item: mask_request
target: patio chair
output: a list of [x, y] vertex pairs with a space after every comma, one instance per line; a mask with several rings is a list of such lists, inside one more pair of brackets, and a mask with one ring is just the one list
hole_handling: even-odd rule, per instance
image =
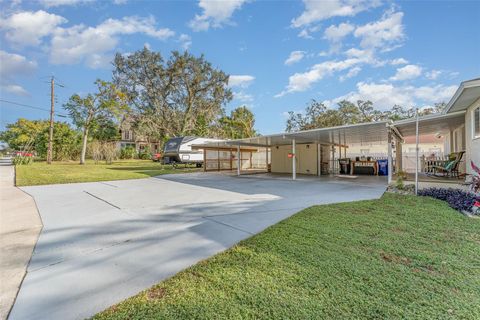
[[435, 165], [429, 166], [427, 171], [431, 174], [435, 176], [442, 177], [459, 177], [459, 173], [458, 168], [459, 164], [462, 159], [465, 152], [466, 151], [462, 151], [455, 153], [451, 153], [449, 156], [449, 161], [445, 162], [446, 163], [442, 166]]

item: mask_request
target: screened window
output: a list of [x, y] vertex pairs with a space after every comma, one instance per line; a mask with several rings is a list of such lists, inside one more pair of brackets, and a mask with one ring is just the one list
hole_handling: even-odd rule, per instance
[[474, 137], [476, 138], [480, 137], [480, 106], [473, 110], [473, 121], [474, 121], [473, 125], [473, 129]]

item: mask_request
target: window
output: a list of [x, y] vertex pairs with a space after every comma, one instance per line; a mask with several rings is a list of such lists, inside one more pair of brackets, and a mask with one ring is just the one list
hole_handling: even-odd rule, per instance
[[474, 138], [479, 138], [480, 136], [480, 105], [473, 110], [473, 134]]

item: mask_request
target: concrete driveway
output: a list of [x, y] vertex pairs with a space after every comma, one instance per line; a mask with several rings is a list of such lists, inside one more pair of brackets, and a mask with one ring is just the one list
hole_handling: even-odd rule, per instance
[[241, 178], [220, 174], [195, 173], [191, 174], [167, 175], [149, 179], [28, 187], [22, 189], [35, 198], [44, 226], [15, 304], [10, 315], [10, 319], [80, 319], [88, 317], [143, 290], [193, 264], [223, 250], [308, 206], [319, 204], [379, 198], [386, 189], [386, 180], [379, 177], [366, 177], [355, 180], [344, 180], [328, 178], [293, 181], [278, 179], [246, 177]]

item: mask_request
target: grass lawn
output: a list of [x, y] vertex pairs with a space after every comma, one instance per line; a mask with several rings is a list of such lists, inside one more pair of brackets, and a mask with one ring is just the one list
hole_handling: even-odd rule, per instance
[[422, 197], [387, 194], [378, 200], [311, 207], [224, 252], [183, 271], [171, 278], [95, 316], [96, 319], [335, 319], [480, 319], [480, 219], [466, 218], [440, 201]]
[[181, 164], [176, 170], [169, 165], [162, 165], [157, 162], [149, 160], [120, 160], [108, 165], [102, 162], [95, 164], [92, 160], [83, 165], [79, 165], [78, 162], [56, 162], [51, 165], [46, 164], [46, 162], [36, 162], [30, 165], [22, 165], [16, 166], [16, 185], [20, 186], [83, 182], [101, 181], [131, 179], [135, 179], [155, 176], [170, 173], [176, 173], [196, 171], [200, 170], [191, 166], [186, 168]]

